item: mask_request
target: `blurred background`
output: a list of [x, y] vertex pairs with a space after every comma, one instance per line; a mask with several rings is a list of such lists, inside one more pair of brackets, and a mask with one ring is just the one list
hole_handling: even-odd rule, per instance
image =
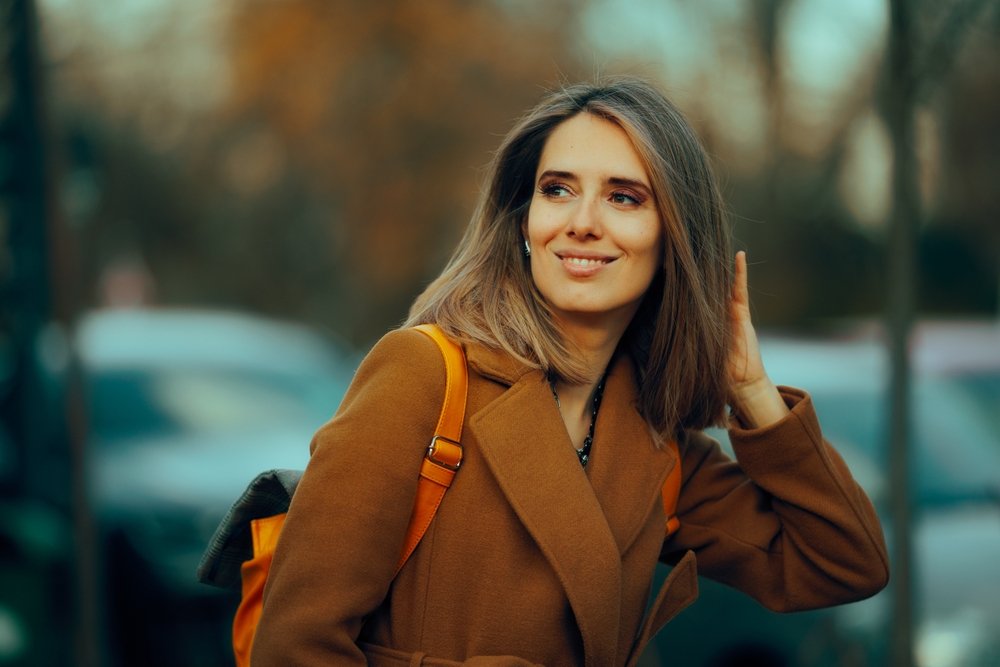
[[1000, 665], [1000, 177], [1000, 3], [995, 0], [548, 0], [218, 0], [0, 0], [0, 665], [227, 665], [234, 594], [195, 583], [197, 560], [227, 506], [259, 469], [304, 466], [310, 434], [334, 412], [361, 353], [405, 316], [410, 301], [443, 266], [470, 215], [490, 153], [519, 114], [560, 83], [620, 72], [654, 79], [688, 115], [718, 165], [739, 246], [748, 249], [756, 323], [764, 332], [764, 358], [775, 381], [811, 389], [825, 429], [880, 508], [894, 556], [892, 586], [869, 601], [822, 612], [777, 616], [737, 593], [702, 581], [702, 599], [667, 627], [643, 658], [644, 665], [916, 665], [931, 667]]

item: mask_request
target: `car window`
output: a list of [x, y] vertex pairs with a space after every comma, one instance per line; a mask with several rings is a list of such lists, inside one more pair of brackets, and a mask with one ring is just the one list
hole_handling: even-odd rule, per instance
[[[1000, 371], [992, 374], [972, 374], [957, 376], [951, 379], [957, 391], [961, 392], [965, 401], [990, 425], [995, 442], [1000, 439]], [[997, 444], [1000, 449], [1000, 443]]]
[[89, 431], [103, 440], [111, 440], [149, 435], [168, 435], [182, 430], [181, 423], [153, 399], [154, 377], [148, 374], [132, 371], [114, 371], [89, 378], [86, 388], [88, 405]]
[[171, 435], [187, 432], [253, 428], [269, 424], [296, 422], [318, 424], [333, 414], [342, 396], [343, 388], [332, 379], [230, 369], [179, 368], [150, 370], [126, 369], [107, 370], [92, 377], [88, 383], [88, 398], [90, 410], [90, 429], [95, 436], [106, 442]]
[[[1000, 446], [995, 431], [973, 408], [963, 390], [953, 383], [933, 378], [919, 382], [912, 395], [913, 492], [922, 504], [935, 504], [985, 500], [995, 495], [1000, 477]], [[855, 391], [815, 392], [813, 398], [824, 434], [837, 447], [858, 450], [888, 470], [888, 439], [889, 431], [887, 398], [868, 388]]]

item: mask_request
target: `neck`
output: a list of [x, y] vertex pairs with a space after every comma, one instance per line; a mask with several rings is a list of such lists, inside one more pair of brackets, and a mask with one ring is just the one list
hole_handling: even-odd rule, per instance
[[593, 386], [603, 374], [628, 325], [629, 320], [623, 319], [610, 324], [605, 320], [592, 322], [582, 319], [564, 320], [559, 321], [560, 329], [565, 337], [580, 352], [587, 367], [591, 386]]
[[603, 376], [625, 330], [625, 326], [613, 329], [606, 326], [589, 326], [585, 323], [576, 322], [572, 323], [559, 322], [563, 333], [581, 353], [588, 368], [588, 381], [582, 384], [569, 384], [558, 380], [554, 385], [554, 389], [559, 399], [565, 417], [589, 420], [592, 401], [597, 384]]

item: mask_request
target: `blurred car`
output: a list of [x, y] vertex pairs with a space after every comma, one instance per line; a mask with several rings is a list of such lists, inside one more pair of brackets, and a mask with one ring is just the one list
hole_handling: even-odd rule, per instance
[[82, 371], [88, 419], [89, 494], [99, 548], [99, 587], [104, 597], [105, 657], [108, 665], [215, 665], [231, 663], [229, 632], [235, 598], [196, 581], [195, 572], [201, 554], [226, 510], [256, 474], [268, 468], [304, 468], [312, 434], [337, 408], [353, 372], [355, 358], [343, 347], [302, 326], [233, 313], [187, 310], [124, 310], [92, 313], [80, 322], [75, 340]]
[[[915, 330], [912, 342], [911, 495], [913, 502], [913, 578], [916, 666], [921, 667], [959, 667], [1000, 665], [1000, 581], [996, 578], [1000, 557], [1000, 323], [923, 324]], [[889, 589], [868, 600], [831, 609], [788, 615], [772, 614], [742, 594], [702, 578], [700, 599], [668, 626], [643, 664], [653, 665], [662, 657], [690, 666], [793, 665], [806, 667], [887, 664], [891, 606]], [[885, 346], [875, 334], [846, 340], [815, 340], [763, 337], [760, 345], [769, 375], [778, 383], [802, 387], [811, 393], [825, 436], [835, 445], [879, 510], [888, 539], [892, 537], [892, 519], [888, 512], [889, 365]]]

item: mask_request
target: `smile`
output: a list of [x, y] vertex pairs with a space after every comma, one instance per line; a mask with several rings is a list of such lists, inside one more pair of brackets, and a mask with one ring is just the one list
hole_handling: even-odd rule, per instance
[[575, 266], [584, 267], [592, 267], [607, 264], [611, 262], [611, 259], [601, 258], [602, 259], [594, 258], [570, 257], [562, 257], [562, 260], [567, 263]]
[[556, 256], [560, 261], [566, 272], [571, 276], [575, 278], [588, 278], [596, 275], [602, 272], [605, 267], [614, 262], [618, 258], [593, 254], [589, 254], [585, 256], [580, 254], [568, 254], [556, 253]]

